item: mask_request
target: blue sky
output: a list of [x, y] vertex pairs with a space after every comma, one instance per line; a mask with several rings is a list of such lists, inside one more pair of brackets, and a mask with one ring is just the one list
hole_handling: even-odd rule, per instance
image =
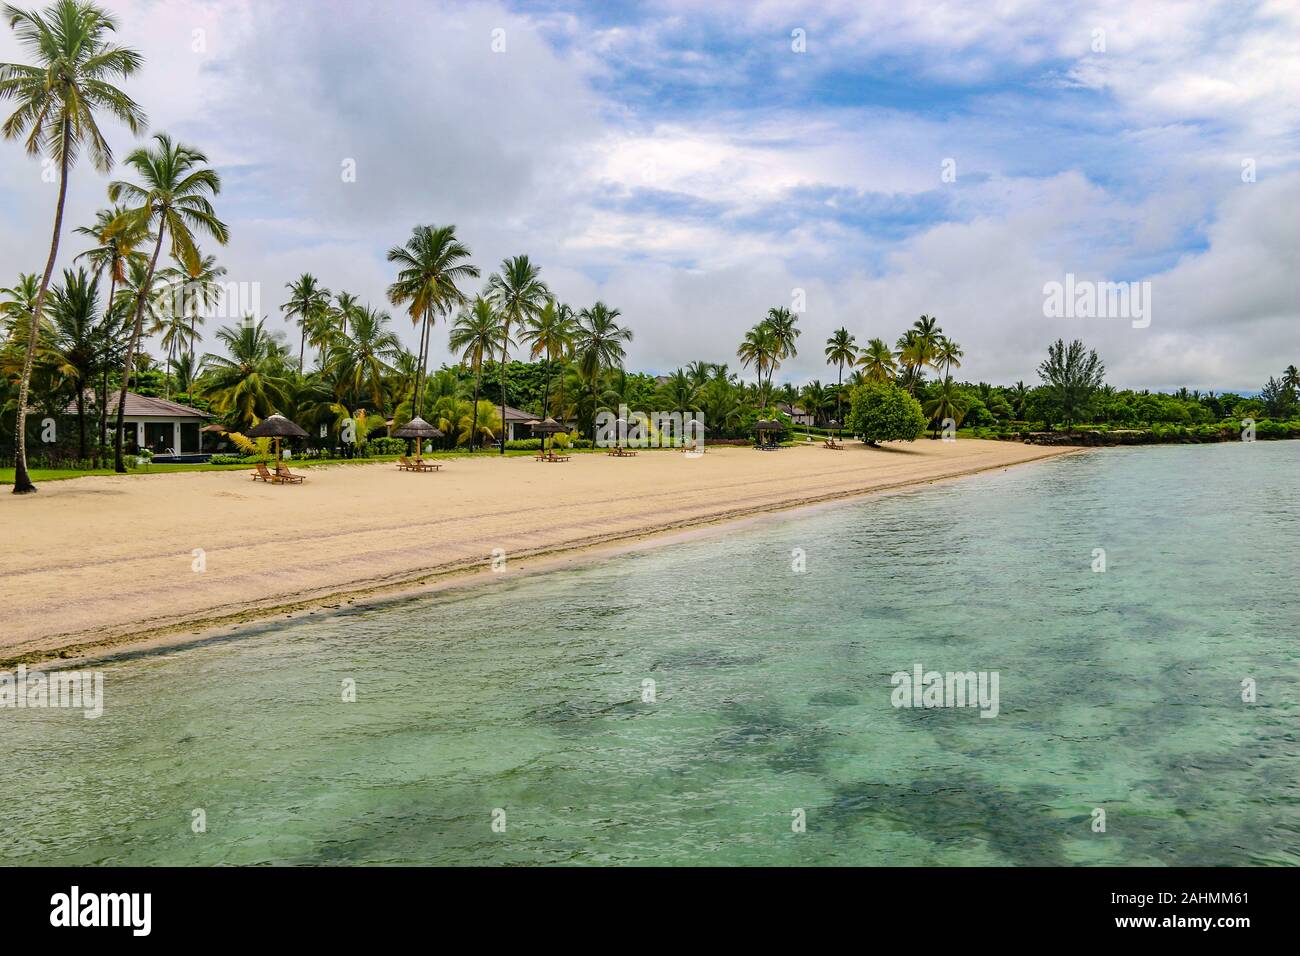
[[[455, 223], [486, 274], [505, 256], [528, 252], [561, 298], [580, 308], [599, 298], [619, 308], [635, 333], [629, 365], [659, 372], [696, 359], [730, 362], [746, 328], [801, 289], [807, 301], [800, 354], [780, 375], [798, 381], [834, 375], [821, 362], [821, 345], [834, 327], [891, 341], [921, 312], [933, 314], [967, 352], [965, 372], [972, 380], [1029, 381], [1048, 341], [1079, 336], [1099, 349], [1116, 385], [1251, 389], [1299, 356], [1296, 213], [1299, 207], [1300, 16], [1291, 2], [1058, 2], [960, 3], [823, 3], [477, 4], [121, 0], [121, 40], [143, 52], [148, 67], [129, 88], [160, 128], [207, 149], [226, 180], [218, 208], [232, 227], [232, 243], [218, 253], [234, 280], [259, 284], [262, 310], [278, 325], [284, 283], [306, 270], [379, 306], [392, 273], [383, 255], [418, 223]], [[17, 146], [0, 144], [0, 270], [35, 270], [31, 251], [44, 243], [54, 193]], [[1096, 280], [1152, 282], [1153, 322], [1142, 330], [1112, 319], [1045, 319], [1042, 286], [1069, 273]], [[105, 178], [79, 168], [70, 195], [70, 223], [85, 222], [104, 201]], [[18, 55], [10, 37], [0, 35], [0, 61]], [[340, 163], [356, 161], [357, 181], [341, 182]], [[1242, 161], [1255, 162], [1255, 182], [1242, 182]], [[945, 159], [955, 164], [956, 181], [941, 178]], [[132, 143], [114, 130], [120, 156]], [[409, 321], [394, 315], [412, 345]]]

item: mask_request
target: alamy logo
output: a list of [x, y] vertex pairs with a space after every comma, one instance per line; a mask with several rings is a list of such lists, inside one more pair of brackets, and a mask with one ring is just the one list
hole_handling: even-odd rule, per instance
[[1077, 280], [1073, 273], [1066, 273], [1065, 282], [1049, 281], [1043, 287], [1043, 315], [1049, 318], [1109, 318], [1130, 319], [1132, 327], [1140, 329], [1150, 327], [1152, 315], [1151, 282], [1097, 282], [1089, 280]]
[[69, 893], [58, 893], [51, 897], [50, 925], [56, 927], [130, 927], [136, 937], [149, 936], [151, 929], [151, 893], [81, 893], [78, 886], [74, 885]]
[[703, 449], [705, 430], [701, 414], [688, 419], [680, 412], [657, 412], [629, 411], [628, 406], [620, 404], [617, 415], [609, 410], [597, 414], [595, 446], [602, 447], [654, 448], [681, 447], [698, 451]]
[[36, 671], [28, 672], [26, 666], [19, 664], [16, 674], [0, 670], [0, 707], [41, 709], [46, 708], [82, 708], [87, 719], [97, 718], [103, 714], [103, 694], [104, 674], [98, 671], [58, 671], [49, 675]]
[[890, 680], [895, 689], [891, 692], [891, 703], [896, 708], [980, 707], [980, 718], [997, 717], [999, 710], [999, 672], [951, 672], [925, 671], [918, 662], [911, 673], [901, 671], [893, 674]]

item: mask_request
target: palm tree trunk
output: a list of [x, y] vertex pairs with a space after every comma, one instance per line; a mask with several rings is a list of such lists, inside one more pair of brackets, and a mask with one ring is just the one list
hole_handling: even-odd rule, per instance
[[126, 395], [132, 368], [136, 357], [136, 349], [142, 328], [144, 306], [150, 292], [153, 277], [165, 232], [165, 222], [160, 220], [157, 241], [146, 275], [144, 284], [138, 294], [132, 333], [129, 339], [124, 365], [122, 386], [119, 393], [115, 431], [115, 453], [114, 468], [116, 473], [122, 474], [126, 473], [123, 455], [124, 423], [124, 412]]
[[37, 348], [45, 298], [57, 256], [66, 197], [69, 161], [66, 146], [69, 134], [69, 121], [65, 113], [62, 125], [62, 142], [65, 146], [61, 160], [60, 184], [53, 232], [49, 255], [32, 314], [19, 391], [17, 415], [14, 494], [23, 494], [35, 492], [36, 488], [28, 473], [26, 455], [26, 438], [25, 425], [31, 377]]
[[509, 320], [507, 319], [504, 326], [499, 376], [501, 407], [501, 429], [500, 454], [504, 457], [507, 435], [507, 427], [505, 418], [506, 400], [506, 377], [507, 343], [509, 339]]
[[299, 375], [301, 376], [303, 373], [305, 357], [305, 342], [307, 323], [306, 315], [301, 320], [302, 323], [301, 328], [302, 330], [300, 342], [300, 354]]
[[474, 453], [477, 440], [477, 425], [478, 409], [477, 404], [479, 399], [482, 367], [482, 357], [480, 353], [478, 362], [475, 365], [475, 384], [473, 402], [471, 436], [470, 434], [469, 447], [471, 454]]
[[79, 458], [82, 462], [87, 459], [85, 417], [85, 382], [79, 377], [77, 381], [77, 407], [79, 438]]

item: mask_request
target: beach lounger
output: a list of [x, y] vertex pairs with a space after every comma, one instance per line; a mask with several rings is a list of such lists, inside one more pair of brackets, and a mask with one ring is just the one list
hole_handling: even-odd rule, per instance
[[436, 462], [427, 462], [421, 458], [416, 458], [413, 463], [417, 469], [424, 472], [435, 472], [441, 469], [441, 464]]
[[823, 443], [826, 448], [834, 450], [842, 450], [844, 446], [840, 443], [833, 439], [825, 439]]
[[264, 463], [260, 462], [256, 464], [256, 470], [252, 475], [252, 480], [262, 480], [271, 483], [277, 483], [280, 479], [269, 471]]
[[397, 463], [399, 470], [413, 471], [417, 470], [416, 466], [405, 456], [399, 456], [398, 463]]
[[540, 460], [551, 462], [566, 462], [570, 460], [571, 456], [567, 455], [556, 455], [553, 453], [541, 458]]
[[278, 464], [276, 468], [275, 477], [279, 482], [294, 483], [300, 483], [304, 480], [303, 476], [292, 474], [284, 464]]

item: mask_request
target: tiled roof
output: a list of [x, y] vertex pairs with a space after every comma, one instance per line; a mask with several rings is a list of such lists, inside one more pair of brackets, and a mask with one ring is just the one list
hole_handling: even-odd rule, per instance
[[[198, 418], [205, 419], [212, 416], [197, 409], [160, 398], [143, 396], [127, 391], [124, 416], [163, 418]], [[119, 393], [116, 389], [109, 392], [108, 404], [109, 410], [115, 413]], [[88, 410], [94, 406], [96, 397], [92, 390], [86, 392], [86, 406]], [[66, 405], [65, 414], [75, 414], [77, 410], [75, 398]]]

